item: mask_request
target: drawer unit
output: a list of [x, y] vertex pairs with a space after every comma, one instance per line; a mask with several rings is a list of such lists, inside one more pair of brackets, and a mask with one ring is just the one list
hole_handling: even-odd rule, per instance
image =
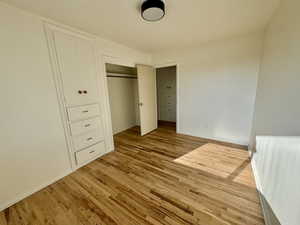
[[100, 111], [99, 106], [98, 104], [93, 104], [91, 105], [87, 105], [83, 106], [73, 107], [68, 108], [68, 113], [69, 121], [73, 122], [76, 121], [90, 118], [95, 116], [100, 115]]
[[58, 93], [59, 102], [62, 107], [62, 116], [69, 153], [71, 166], [74, 170], [82, 166], [85, 162], [90, 161], [95, 158], [106, 152], [105, 141], [106, 127], [104, 122], [104, 115], [106, 104], [102, 104], [102, 100], [106, 101], [105, 97], [101, 95], [102, 91], [103, 81], [99, 79], [99, 74], [97, 62], [98, 58], [96, 54], [97, 46], [95, 38], [90, 37], [80, 33], [70, 31], [46, 22], [45, 26], [51, 59], [55, 78], [55, 82]]
[[102, 129], [97, 129], [95, 130], [90, 132], [79, 136], [74, 136], [73, 138], [73, 142], [75, 151], [77, 151], [90, 146], [94, 144], [103, 140], [104, 139], [104, 135], [103, 134]]
[[96, 156], [100, 155], [105, 153], [105, 146], [104, 142], [100, 142], [100, 143], [94, 145], [88, 148], [81, 151], [75, 153], [76, 160], [78, 165], [80, 165], [91, 160], [96, 158]]
[[97, 129], [102, 129], [102, 125], [101, 120], [99, 117], [95, 117], [97, 118], [94, 118], [82, 121], [77, 122], [70, 124], [71, 135], [74, 136], [80, 135]]

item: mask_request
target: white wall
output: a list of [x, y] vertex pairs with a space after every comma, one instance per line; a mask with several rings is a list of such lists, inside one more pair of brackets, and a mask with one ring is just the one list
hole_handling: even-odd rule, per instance
[[[299, 99], [300, 87], [300, 28], [299, 24], [300, 18], [300, 1], [296, 0], [283, 0], [279, 9], [272, 19], [265, 35], [263, 55], [259, 77], [255, 110], [252, 134], [251, 149], [255, 149], [255, 137], [258, 136], [257, 139], [256, 151], [253, 163], [257, 170], [257, 181], [261, 184], [262, 188], [261, 192], [278, 218], [282, 225], [296, 225], [300, 224], [300, 199], [299, 190], [300, 184], [299, 180], [300, 160], [300, 118], [300, 103]], [[294, 137], [278, 137], [281, 136], [298, 136], [298, 138]], [[259, 136], [270, 136], [264, 139]]]
[[130, 128], [137, 125], [136, 120], [137, 122], [136, 110], [138, 103], [136, 98], [137, 86], [137, 79], [120, 78], [108, 77], [108, 85], [110, 104], [113, 132], [115, 134]]
[[280, 9], [274, 17], [266, 32], [264, 43], [264, 49], [262, 62], [258, 85], [255, 113], [255, 119], [253, 125], [253, 136], [258, 135], [279, 135], [290, 136], [300, 135], [300, 122], [299, 118], [300, 112], [299, 94], [300, 86], [300, 68], [299, 64], [300, 60], [300, 25], [299, 27], [300, 16], [299, 12], [300, 8], [300, 1], [292, 0], [283, 0]]
[[[0, 119], [1, 128], [0, 133], [1, 140], [0, 161], [0, 211], [4, 208], [58, 179], [71, 171], [62, 124], [60, 117], [56, 91], [50, 64], [46, 40], [43, 28], [42, 18], [9, 6], [0, 3], [0, 78], [0, 100], [1, 104]], [[138, 63], [149, 63], [151, 57], [145, 54], [118, 44], [98, 38], [99, 54], [104, 54], [112, 56], [120, 61], [131, 64]]]
[[167, 52], [161, 52], [154, 55], [154, 64], [159, 65], [174, 63], [178, 63], [178, 91], [179, 117], [177, 124], [179, 132], [191, 135], [227, 141], [242, 144], [248, 144], [249, 141], [255, 97], [258, 72], [262, 40], [262, 34], [259, 33], [222, 41], [215, 41], [190, 49], [180, 49]]
[[118, 65], [122, 65], [130, 67], [135, 67], [137, 63], [138, 64], [145, 64], [150, 65], [152, 62], [152, 58], [151, 54], [146, 53], [133, 49], [127, 47], [123, 45], [113, 42], [112, 41], [99, 38], [97, 38], [97, 42], [99, 51], [100, 54], [104, 56], [104, 60], [105, 62]]
[[0, 84], [1, 120], [1, 127], [0, 132], [1, 140], [0, 163], [0, 210], [4, 207], [27, 194], [65, 174], [71, 171], [63, 129], [60, 117], [55, 88], [50, 65], [48, 51], [41, 21], [33, 17], [25, 15], [11, 8], [0, 6], [0, 25], [1, 29], [0, 34], [1, 39], [0, 44], [0, 72], [1, 80]]
[[158, 102], [157, 100], [158, 110], [158, 120], [174, 122], [176, 122], [176, 88], [177, 90], [176, 81], [176, 66], [159, 68], [156, 70], [157, 88], [157, 96]]

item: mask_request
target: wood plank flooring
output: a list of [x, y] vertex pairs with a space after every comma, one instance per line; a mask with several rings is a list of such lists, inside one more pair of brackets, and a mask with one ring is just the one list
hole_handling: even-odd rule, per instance
[[133, 128], [115, 136], [116, 151], [109, 154], [89, 164], [57, 182], [38, 192], [0, 213], [0, 225], [7, 225], [146, 225], [263, 225], [264, 223], [247, 152], [239, 149], [235, 146], [184, 135], [176, 134], [174, 128], [165, 126], [158, 129], [145, 137], [138, 136], [138, 128]]

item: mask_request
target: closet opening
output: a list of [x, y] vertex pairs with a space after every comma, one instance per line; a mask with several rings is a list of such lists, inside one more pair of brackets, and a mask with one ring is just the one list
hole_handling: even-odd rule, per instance
[[157, 105], [158, 125], [161, 126], [172, 126], [176, 131], [177, 117], [177, 67], [175, 64], [174, 66], [162, 67], [156, 69], [157, 95]]
[[139, 108], [138, 89], [137, 72], [137, 68], [107, 63], [105, 64], [106, 70], [107, 82], [108, 88], [110, 107], [113, 133], [114, 135], [126, 130], [134, 127], [139, 126]]

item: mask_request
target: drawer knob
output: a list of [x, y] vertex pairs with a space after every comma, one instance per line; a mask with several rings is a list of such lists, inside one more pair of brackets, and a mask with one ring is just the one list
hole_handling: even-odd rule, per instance
[[86, 128], [91, 126], [91, 124], [87, 124], [83, 127], [87, 127]]
[[87, 90], [84, 90], [83, 93], [86, 94], [87, 94]]
[[90, 141], [94, 139], [91, 137], [86, 139], [88, 140], [86, 141]]
[[82, 91], [80, 90], [77, 92], [80, 94], [82, 94]]
[[88, 110], [84, 110], [84, 111], [81, 112], [83, 113], [88, 113], [89, 111]]
[[92, 151], [88, 152], [91, 154], [95, 152], [94, 150]]

